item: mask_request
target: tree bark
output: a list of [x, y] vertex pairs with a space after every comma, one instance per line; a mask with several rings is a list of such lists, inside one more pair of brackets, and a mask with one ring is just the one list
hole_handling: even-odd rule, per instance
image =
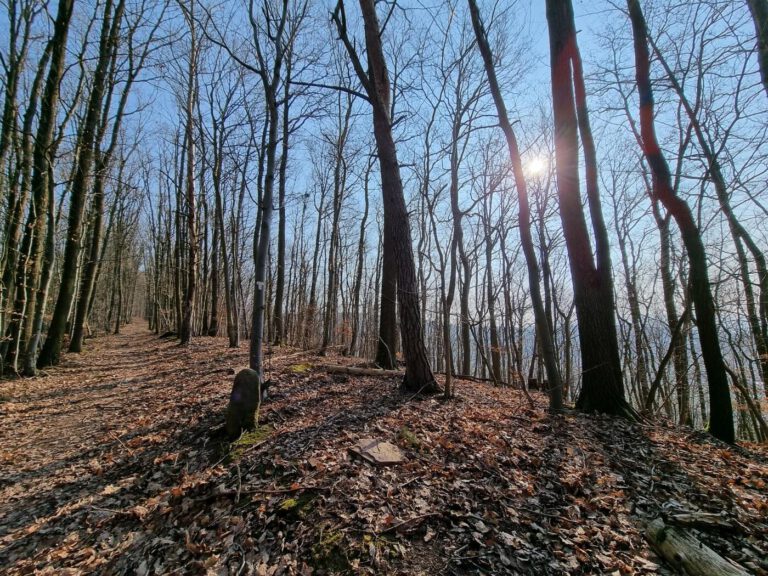
[[756, 33], [758, 57], [762, 82], [766, 94], [768, 97], [768, 0], [746, 0], [753, 18]]
[[386, 369], [394, 369], [396, 365], [396, 354], [398, 341], [397, 334], [397, 300], [398, 296], [397, 287], [397, 264], [393, 246], [395, 242], [394, 233], [391, 229], [390, 216], [385, 212], [384, 216], [381, 272], [380, 279], [380, 301], [378, 309], [379, 317], [378, 337], [375, 361], [376, 365]]
[[83, 222], [87, 196], [95, 152], [95, 148], [99, 145], [98, 130], [104, 96], [108, 81], [109, 64], [113, 51], [118, 45], [124, 7], [124, 0], [119, 0], [113, 11], [113, 0], [107, 0], [104, 11], [97, 64], [94, 72], [93, 83], [81, 135], [78, 143], [77, 164], [70, 198], [67, 239], [62, 267], [63, 271], [58, 296], [44, 346], [37, 363], [42, 367], [58, 364], [64, 337], [76, 288], [76, 276], [80, 255], [82, 250]]
[[284, 308], [285, 292], [285, 267], [286, 225], [286, 177], [289, 149], [290, 123], [290, 93], [292, 56], [290, 52], [286, 56], [285, 66], [286, 76], [284, 83], [282, 118], [282, 145], [279, 169], [278, 188], [278, 229], [276, 275], [275, 300], [273, 314], [273, 321], [274, 329], [273, 342], [276, 346], [282, 344], [285, 334]]
[[352, 330], [349, 350], [349, 354], [353, 356], [357, 354], [359, 334], [361, 330], [360, 323], [360, 314], [359, 314], [365, 258], [365, 249], [366, 243], [365, 234], [369, 211], [369, 178], [372, 166], [369, 162], [365, 170], [363, 191], [364, 197], [364, 210], [360, 225], [358, 241], [358, 256], [353, 291], [352, 314]]

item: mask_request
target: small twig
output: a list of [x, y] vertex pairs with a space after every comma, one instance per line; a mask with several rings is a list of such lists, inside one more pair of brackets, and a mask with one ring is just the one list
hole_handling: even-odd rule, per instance
[[239, 463], [236, 464], [237, 476], [238, 482], [237, 493], [235, 497], [235, 503], [239, 503], [242, 486], [241, 475], [240, 470]]
[[133, 451], [128, 447], [123, 442], [115, 433], [110, 433], [110, 437], [111, 437], [115, 440], [128, 452], [129, 456], [133, 456]]
[[101, 507], [90, 505], [87, 507], [96, 511], [106, 512], [118, 515], [130, 515], [132, 512], [122, 510], [118, 510]]
[[517, 509], [527, 512], [531, 514], [537, 515], [549, 518], [561, 520], [572, 523], [577, 524], [581, 522], [580, 520], [573, 520], [567, 517], [560, 515], [547, 513], [539, 510], [535, 510], [518, 506]]
[[425, 476], [422, 474], [415, 476], [401, 484], [396, 487], [398, 491], [416, 481], [417, 480], [421, 479]]
[[241, 564], [238, 569], [236, 576], [240, 576], [243, 572], [246, 566], [246, 554], [242, 547], [238, 544], [235, 544], [235, 546], [240, 553], [242, 558], [242, 560]]
[[310, 490], [316, 490], [321, 491], [330, 489], [330, 487], [320, 486], [297, 486], [299, 487], [280, 489], [254, 489], [244, 490], [240, 487], [236, 490], [227, 490], [213, 493], [197, 500], [197, 502], [204, 502], [221, 497], [233, 497], [237, 498], [241, 495], [274, 494], [284, 494]]
[[382, 535], [398, 529], [406, 525], [413, 524], [419, 524], [427, 518], [434, 516], [439, 516], [442, 514], [438, 512], [432, 512], [404, 520], [385, 529], [377, 533], [377, 535]]

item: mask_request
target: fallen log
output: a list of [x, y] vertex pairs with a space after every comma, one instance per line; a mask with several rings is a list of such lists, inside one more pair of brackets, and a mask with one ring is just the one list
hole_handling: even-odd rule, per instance
[[690, 576], [749, 576], [749, 572], [735, 562], [723, 557], [689, 534], [671, 526], [667, 526], [660, 517], [648, 524], [646, 531], [646, 537], [657, 552], [672, 566], [681, 573]]
[[[273, 361], [282, 360], [295, 357], [302, 356], [316, 356], [320, 354], [323, 350], [323, 348], [314, 348], [316, 349], [301, 350], [283, 355], [273, 357], [272, 359]], [[341, 350], [343, 349], [345, 345], [333, 345], [325, 347], [325, 351], [338, 349]]]
[[732, 530], [738, 529], [731, 521], [719, 514], [699, 512], [692, 512], [690, 513], [681, 513], [672, 515], [668, 518], [669, 522], [676, 525], [697, 528], [713, 529]]
[[338, 373], [359, 376], [395, 377], [403, 377], [406, 372], [399, 370], [387, 370], [375, 368], [363, 368], [350, 366], [336, 365], [316, 365], [317, 368], [330, 373]]

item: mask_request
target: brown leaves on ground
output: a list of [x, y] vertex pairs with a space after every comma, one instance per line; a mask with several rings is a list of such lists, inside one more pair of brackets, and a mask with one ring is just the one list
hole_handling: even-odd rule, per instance
[[[11, 574], [314, 574], [337, 573], [405, 574], [670, 574], [642, 537], [644, 523], [655, 517], [695, 519], [695, 512], [717, 513], [723, 520], [712, 527], [688, 527], [713, 548], [758, 574], [768, 574], [768, 462], [765, 450], [726, 447], [701, 434], [571, 414], [552, 418], [544, 412], [545, 400], [537, 396], [538, 409], [532, 411], [518, 392], [460, 380], [457, 400], [415, 399], [400, 394], [395, 380], [325, 374], [310, 356], [276, 348], [268, 359], [273, 394], [262, 408], [261, 430], [229, 449], [219, 433], [234, 369], [246, 363], [246, 350], [228, 350], [224, 339], [198, 338], [187, 348], [163, 341], [134, 324], [122, 335], [93, 340], [83, 356], [68, 355], [63, 365], [44, 377], [0, 383], [0, 565]], [[363, 437], [395, 443], [406, 455], [405, 463], [383, 469], [351, 456], [347, 450]]]

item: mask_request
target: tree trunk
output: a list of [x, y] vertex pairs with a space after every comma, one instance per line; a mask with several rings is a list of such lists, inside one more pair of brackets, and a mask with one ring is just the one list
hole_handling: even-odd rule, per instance
[[373, 125], [380, 166], [385, 219], [385, 241], [388, 237], [392, 242], [384, 248], [394, 252], [397, 271], [397, 298], [399, 306], [400, 332], [406, 367], [403, 388], [409, 391], [429, 393], [439, 391], [430, 367], [423, 338], [419, 305], [418, 285], [412, 248], [411, 235], [390, 116], [390, 87], [374, 0], [359, 0], [363, 18], [369, 73], [364, 70], [346, 34], [346, 19], [343, 13], [343, 1], [340, 0], [334, 13], [334, 19], [360, 79], [366, 90], [373, 109]]
[[286, 175], [288, 160], [290, 127], [289, 123], [291, 68], [291, 53], [286, 54], [286, 76], [284, 83], [282, 125], [282, 148], [279, 168], [278, 191], [278, 231], [275, 299], [273, 315], [274, 331], [273, 344], [278, 345], [282, 344], [285, 334], [284, 308], [285, 292], [285, 256], [286, 234]]
[[[610, 266], [606, 268], [607, 248], [601, 240], [606, 234], [599, 210], [593, 173], [596, 169], [592, 155], [587, 153], [592, 141], [585, 120], [586, 112], [580, 88], [578, 56], [571, 0], [547, 0], [547, 17], [549, 26], [551, 71], [555, 132], [556, 177], [561, 220], [569, 259], [579, 331], [583, 378], [581, 392], [576, 405], [580, 410], [625, 415], [631, 415], [631, 409], [625, 400], [615, 324]], [[592, 249], [581, 201], [579, 180], [578, 131], [581, 130], [587, 168], [587, 190], [594, 234], [597, 240], [597, 264], [593, 261]]]
[[[522, 161], [516, 137], [510, 122], [497, 80], [491, 52], [475, 0], [469, 0], [469, 4], [474, 28], [490, 85], [500, 124], [505, 136], [518, 194], [520, 237], [528, 272], [529, 285], [535, 318], [537, 339], [541, 347], [550, 388], [550, 409], [554, 411], [562, 410], [562, 385], [555, 352], [551, 327], [547, 319], [541, 296], [539, 281], [539, 270], [532, 238], [530, 223], [531, 219], [526, 180], [523, 173]], [[489, 301], [493, 297], [489, 291]]]
[[258, 71], [262, 83], [266, 108], [268, 129], [265, 154], [263, 193], [260, 212], [261, 218], [258, 234], [258, 244], [254, 244], [254, 296], [249, 356], [250, 368], [257, 372], [260, 385], [263, 380], [263, 349], [268, 264], [274, 191], [276, 156], [278, 141], [278, 114], [277, 91], [286, 49], [290, 51], [290, 46], [285, 45], [284, 31], [288, 17], [288, 0], [282, 0], [279, 21], [271, 23], [276, 26], [271, 38], [274, 43], [274, 59], [271, 70], [266, 70], [262, 48], [257, 41], [256, 46], [262, 66]]
[[327, 263], [327, 279], [326, 302], [321, 349], [322, 353], [332, 343], [336, 325], [338, 291], [339, 293], [341, 267], [338, 255], [340, 242], [340, 219], [346, 184], [346, 161], [344, 155], [352, 109], [350, 96], [346, 96], [343, 120], [341, 113], [342, 95], [338, 96], [339, 115], [338, 119], [340, 123], [334, 146], [334, 163], [331, 231]]
[[702, 239], [687, 203], [675, 195], [668, 165], [657, 141], [654, 123], [654, 103], [649, 71], [650, 67], [650, 58], [647, 41], [647, 26], [638, 0], [626, 0], [633, 30], [637, 85], [640, 98], [640, 118], [643, 152], [652, 171], [654, 196], [659, 199], [678, 224], [689, 257], [691, 295], [696, 312], [699, 337], [709, 385], [710, 407], [710, 431], [716, 438], [732, 444], [735, 440], [731, 400], [726, 371], [718, 338], [714, 304], [707, 274], [706, 256]]
[[[1, 285], [5, 291], [0, 304], [3, 308], [0, 312], [4, 316], [10, 316], [14, 309], [19, 258], [21, 254], [27, 254], [22, 245], [22, 226], [30, 195], [35, 143], [34, 122], [38, 109], [38, 105], [48, 62], [52, 51], [52, 42], [48, 42], [40, 59], [29, 94], [28, 106], [24, 116], [19, 154], [20, 174], [18, 178], [17, 190], [10, 199], [5, 230], [5, 251], [3, 259], [2, 281]], [[7, 344], [3, 343], [0, 347], [0, 355], [5, 356]], [[3, 323], [0, 334], [4, 334], [7, 328]], [[24, 234], [24, 240], [26, 243], [28, 235]], [[11, 319], [17, 322], [20, 319]]]
[[39, 359], [40, 366], [47, 366], [59, 364], [61, 349], [76, 287], [76, 274], [82, 249], [83, 221], [95, 150], [99, 144], [98, 129], [104, 95], [108, 80], [110, 57], [118, 44], [124, 6], [124, 0], [119, 0], [112, 13], [113, 0], [106, 0], [99, 47], [99, 55], [95, 69], [92, 87], [82, 131], [78, 144], [77, 162], [69, 204], [68, 230], [62, 267], [63, 271], [58, 296], [44, 346]]
[[18, 268], [15, 312], [16, 316], [15, 338], [16, 348], [12, 351], [14, 368], [18, 367], [17, 352], [22, 341], [26, 344], [29, 339], [22, 336], [32, 335], [21, 323], [31, 327], [35, 315], [36, 297], [40, 287], [40, 277], [45, 248], [45, 234], [49, 224], [48, 220], [49, 184], [55, 159], [52, 145], [58, 107], [60, 82], [64, 72], [67, 38], [73, 7], [73, 0], [59, 0], [53, 35], [50, 42], [51, 48], [51, 62], [40, 106], [40, 113], [33, 155], [33, 169], [30, 187], [33, 205], [30, 210], [27, 229]]
[[378, 338], [375, 360], [376, 365], [386, 369], [394, 369], [396, 365], [396, 353], [398, 341], [397, 334], [397, 281], [398, 277], [396, 260], [393, 246], [395, 242], [394, 233], [391, 229], [390, 217], [385, 210], [383, 230], [382, 259], [380, 282], [380, 293]]
[[193, 0], [184, 11], [185, 18], [190, 28], [190, 40], [191, 44], [188, 56], [188, 81], [185, 107], [186, 117], [185, 135], [186, 145], [186, 174], [187, 244], [188, 253], [186, 290], [184, 295], [182, 320], [179, 332], [180, 344], [185, 345], [191, 341], [193, 327], [192, 323], [197, 273], [197, 230], [195, 204], [194, 145], [194, 121], [195, 95], [197, 91], [197, 72], [196, 68], [197, 52], [197, 42], [195, 25], [194, 4]]
[[364, 196], [364, 208], [363, 215], [361, 219], [358, 243], [358, 254], [353, 292], [352, 315], [352, 327], [351, 339], [349, 349], [349, 354], [353, 356], [357, 353], [360, 328], [360, 313], [359, 315], [361, 290], [363, 282], [363, 277], [365, 258], [365, 233], [369, 211], [369, 178], [372, 165], [368, 163], [365, 173], [363, 190]]
[[763, 86], [768, 97], [768, 0], [747, 0], [753, 19], [756, 33], [758, 54], [758, 58]]

